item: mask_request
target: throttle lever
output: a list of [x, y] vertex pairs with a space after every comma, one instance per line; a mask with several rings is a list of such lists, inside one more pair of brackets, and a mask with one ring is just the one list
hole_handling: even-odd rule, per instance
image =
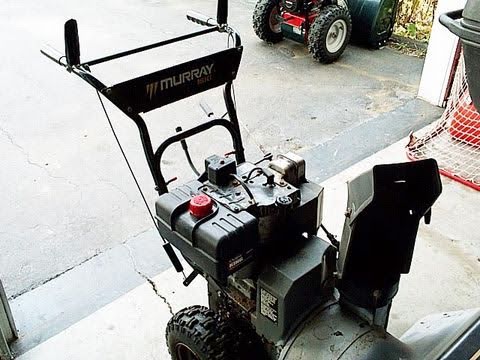
[[272, 161], [273, 158], [273, 154], [269, 152], [269, 153], [264, 154], [264, 157], [258, 161], [253, 164], [256, 165], [257, 165], [265, 161]]
[[207, 117], [211, 118], [210, 117], [214, 116], [214, 112], [213, 111], [210, 107], [206, 101], [202, 100], [201, 100], [199, 104], [201, 108], [207, 116]]
[[183, 284], [185, 287], [188, 287], [191, 283], [199, 274], [199, 272], [198, 271], [194, 269], [188, 276], [184, 279]]

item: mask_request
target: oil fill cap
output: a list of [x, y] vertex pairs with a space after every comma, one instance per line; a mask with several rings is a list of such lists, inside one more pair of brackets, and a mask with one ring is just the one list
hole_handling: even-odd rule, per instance
[[195, 217], [199, 219], [204, 218], [212, 212], [213, 204], [212, 199], [208, 196], [204, 194], [194, 196], [190, 201], [189, 206], [189, 212]]

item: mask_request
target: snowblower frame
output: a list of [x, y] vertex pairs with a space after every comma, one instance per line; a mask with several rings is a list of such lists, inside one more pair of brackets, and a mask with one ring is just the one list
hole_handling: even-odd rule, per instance
[[[208, 27], [207, 28], [181, 36], [121, 52], [86, 62], [80, 62], [80, 51], [77, 22], [73, 18], [65, 23], [65, 55], [58, 58], [47, 51], [41, 49], [41, 53], [81, 78], [109, 100], [134, 122], [138, 128], [145, 156], [159, 196], [168, 192], [168, 184], [162, 172], [161, 165], [162, 155], [169, 146], [217, 126], [225, 128], [232, 138], [234, 153], [238, 164], [245, 161], [244, 151], [235, 104], [232, 94], [232, 83], [237, 74], [243, 50], [240, 35], [226, 24], [227, 12], [227, 1], [219, 1], [217, 20], [195, 12], [189, 12], [186, 19]], [[91, 73], [91, 67], [117, 59], [215, 32], [225, 33], [234, 40], [233, 47], [196, 59], [109, 86], [105, 84]], [[148, 128], [141, 114], [220, 86], [224, 86], [224, 99], [229, 119], [218, 118], [209, 120], [189, 129], [180, 131], [166, 139], [154, 150]]]

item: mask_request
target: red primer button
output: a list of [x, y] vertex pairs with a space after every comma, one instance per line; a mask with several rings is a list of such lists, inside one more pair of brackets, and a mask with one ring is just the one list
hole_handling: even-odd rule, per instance
[[197, 195], [190, 200], [189, 207], [189, 212], [194, 216], [199, 219], [204, 217], [208, 215], [212, 212], [213, 204], [212, 199], [208, 196], [204, 194], [199, 194], [201, 195]]

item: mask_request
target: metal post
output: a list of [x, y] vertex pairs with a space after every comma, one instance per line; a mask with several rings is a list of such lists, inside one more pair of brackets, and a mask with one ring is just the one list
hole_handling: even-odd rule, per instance
[[11, 312], [3, 286], [0, 280], [0, 360], [10, 360], [14, 358], [9, 348], [9, 344], [18, 338], [17, 330], [16, 329]]

